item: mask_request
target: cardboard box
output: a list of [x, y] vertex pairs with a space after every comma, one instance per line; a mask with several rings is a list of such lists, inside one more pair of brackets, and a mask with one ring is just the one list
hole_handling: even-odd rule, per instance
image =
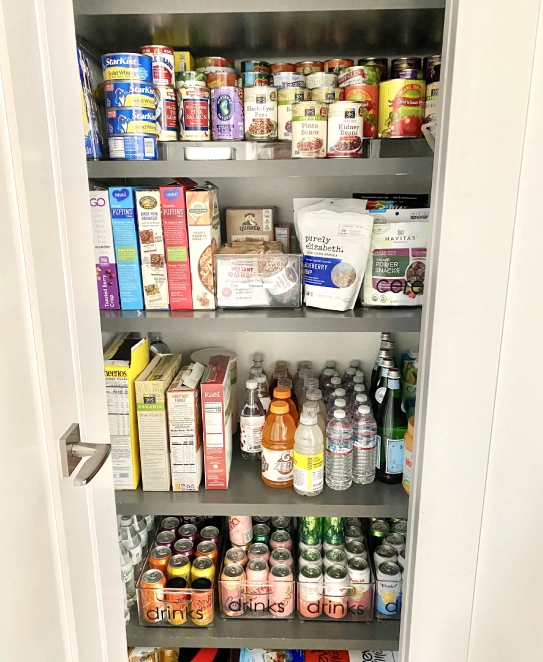
[[125, 310], [138, 310], [144, 308], [139, 250], [139, 242], [137, 234], [134, 195], [133, 187], [123, 186], [109, 188], [109, 197], [117, 267], [121, 308]]
[[169, 309], [168, 279], [167, 281], [166, 263], [161, 214], [160, 194], [158, 189], [136, 189], [135, 193], [143, 286], [145, 301], [145, 309]]
[[175, 72], [194, 71], [194, 62], [193, 57], [191, 53], [187, 51], [174, 51], [174, 68]]
[[173, 491], [199, 491], [202, 476], [203, 462], [202, 428], [201, 413], [200, 382], [205, 370], [205, 365], [196, 362], [184, 367], [176, 376], [166, 394], [167, 404], [172, 478], [172, 485]]
[[160, 187], [160, 198], [162, 214], [162, 222], [166, 259], [170, 305], [170, 310], [192, 310], [192, 292], [188, 232], [185, 197], [187, 189], [192, 189], [198, 185], [191, 179], [181, 179], [177, 185], [166, 186]]
[[257, 207], [228, 207], [226, 210], [226, 220], [227, 242], [264, 241], [268, 242], [274, 240], [274, 226], [276, 215], [276, 207], [259, 208]]
[[111, 215], [108, 191], [104, 190], [93, 190], [89, 192], [90, 207], [94, 241], [94, 246], [96, 265], [96, 272], [99, 306], [100, 310], [120, 309], [117, 268], [116, 264]]
[[202, 413], [204, 450], [205, 484], [206, 489], [228, 489], [232, 451], [231, 385], [228, 356], [217, 355], [210, 358], [201, 383]]
[[181, 354], [157, 354], [144, 371], [140, 374], [135, 383], [136, 401], [138, 420], [141, 465], [142, 471], [142, 485], [144, 491], [170, 491], [171, 482], [169, 446], [166, 406], [166, 392], [181, 366]]
[[275, 241], [281, 242], [283, 249], [283, 253], [290, 253], [290, 226], [286, 225], [287, 226], [274, 226], [274, 233]]
[[104, 370], [112, 460], [115, 489], [136, 489], [139, 483], [141, 471], [140, 464], [138, 429], [138, 419], [136, 410], [135, 383], [136, 379], [149, 363], [149, 344], [147, 338], [142, 339], [135, 334], [124, 333], [118, 335], [106, 349], [104, 353]]
[[192, 287], [192, 302], [194, 310], [207, 309], [215, 309], [215, 287], [213, 265], [213, 255], [221, 246], [220, 220], [218, 202], [218, 188], [211, 184], [201, 187], [186, 191], [187, 214], [189, 233], [190, 260]]

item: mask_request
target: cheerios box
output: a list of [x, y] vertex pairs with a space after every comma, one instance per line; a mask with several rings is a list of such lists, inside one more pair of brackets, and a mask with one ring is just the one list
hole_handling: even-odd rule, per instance
[[218, 188], [209, 183], [202, 187], [198, 187], [186, 191], [186, 202], [189, 238], [189, 245], [192, 287], [192, 306], [194, 310], [207, 309], [215, 309], [215, 286], [213, 256], [221, 246], [221, 238], [220, 219], [218, 201]]

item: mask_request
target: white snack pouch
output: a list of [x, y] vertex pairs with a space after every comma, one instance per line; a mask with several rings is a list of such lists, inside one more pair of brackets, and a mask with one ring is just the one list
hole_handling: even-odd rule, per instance
[[389, 307], [394, 306], [422, 306], [423, 300], [430, 209], [390, 209], [369, 211], [374, 221], [370, 251], [367, 262], [361, 298], [363, 306]]
[[370, 246], [373, 217], [366, 212], [366, 200], [350, 199], [323, 199], [317, 202], [311, 199], [309, 206], [301, 206], [304, 200], [294, 200], [296, 232], [303, 256], [304, 270], [304, 302], [309, 306], [338, 311], [345, 311], [354, 307], [360, 288]]

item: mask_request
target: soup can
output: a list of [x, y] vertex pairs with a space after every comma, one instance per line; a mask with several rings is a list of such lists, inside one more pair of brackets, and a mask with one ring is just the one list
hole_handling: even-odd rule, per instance
[[388, 79], [388, 58], [384, 57], [367, 57], [358, 59], [358, 66], [378, 66], [381, 72], [381, 76], [380, 80], [384, 81]]
[[426, 85], [425, 81], [419, 80], [392, 79], [379, 85], [379, 106], [378, 129], [379, 134], [382, 138], [421, 137], [422, 133], [421, 128], [424, 116], [425, 107]]
[[120, 109], [110, 109], [106, 111], [107, 121], [107, 130], [109, 135], [116, 135], [129, 133], [146, 134], [156, 134], [156, 118], [154, 109], [128, 108], [122, 108]]
[[174, 73], [174, 52], [172, 48], [162, 45], [148, 45], [140, 48], [140, 53], [151, 57], [152, 61], [153, 81], [154, 85], [165, 86], [174, 85], [175, 80]]
[[423, 68], [425, 79], [427, 83], [439, 81], [439, 77], [441, 64], [441, 55], [435, 55], [433, 56], [425, 57], [423, 63]]
[[262, 61], [245, 60], [241, 62], [241, 71], [246, 73], [251, 72], [270, 73], [270, 65], [268, 62]]
[[391, 79], [398, 78], [398, 72], [402, 69], [422, 69], [422, 59], [418, 57], [399, 57], [401, 58], [396, 58], [391, 61]]
[[206, 87], [206, 75], [200, 72], [192, 71], [186, 71], [182, 72], [176, 72], [175, 77], [175, 84], [176, 88], [187, 87]]
[[146, 55], [142, 55], [135, 53], [121, 52], [119, 53], [111, 53], [103, 55], [101, 59], [103, 72], [105, 81], [118, 80], [132, 80], [153, 83], [153, 65], [152, 58]]
[[339, 87], [346, 87], [352, 85], [358, 85], [362, 84], [375, 85], [379, 84], [381, 72], [380, 68], [376, 66], [364, 65], [365, 66], [360, 66], [342, 69], [338, 77], [338, 83]]
[[337, 87], [338, 77], [335, 73], [316, 72], [311, 74], [307, 75], [306, 80], [306, 86], [310, 89], [322, 87]]
[[439, 94], [440, 81], [427, 84], [425, 102], [425, 116], [424, 123], [429, 122], [436, 122], [438, 118], [437, 109]]
[[127, 134], [120, 136], [113, 136], [108, 139], [110, 155], [110, 160], [156, 160], [158, 156], [156, 135], [140, 134]]
[[209, 141], [211, 136], [210, 125], [210, 89], [203, 87], [182, 87], [177, 89], [178, 111], [180, 134], [180, 140], [185, 141]]
[[326, 152], [328, 105], [323, 102], [305, 101], [292, 104], [292, 158], [326, 158]]
[[238, 85], [238, 78], [236, 74], [215, 72], [216, 73], [211, 73], [206, 76], [206, 81], [207, 87], [211, 89], [221, 87], [234, 87]]
[[292, 141], [292, 102], [306, 101], [310, 99], [310, 90], [300, 87], [286, 87], [278, 89], [277, 98], [278, 96], [278, 139], [284, 141]]
[[230, 86], [211, 88], [212, 130], [212, 136], [213, 140], [243, 140], [244, 134], [244, 122], [243, 103], [244, 91], [237, 87]]
[[198, 72], [199, 69], [204, 69], [208, 67], [228, 67], [232, 66], [229, 61], [225, 58], [220, 56], [204, 56], [206, 57], [195, 58], [195, 68]]
[[323, 87], [319, 88], [315, 88], [310, 91], [311, 95], [311, 100], [316, 101], [322, 101], [328, 103], [344, 100], [345, 91], [344, 88], [334, 87]]
[[244, 88], [244, 114], [245, 140], [264, 141], [273, 141], [277, 139], [277, 88], [268, 86], [256, 86]]
[[157, 138], [159, 142], [173, 141], [177, 140], [177, 108], [175, 88], [172, 86], [155, 86], [156, 114], [156, 126]]
[[284, 88], [293, 87], [302, 88], [306, 87], [306, 78], [303, 74], [299, 74], [294, 72], [280, 72], [273, 75], [273, 85], [279, 89]]
[[106, 109], [113, 108], [147, 108], [151, 109], [155, 108], [154, 86], [150, 83], [144, 83], [136, 81], [122, 81], [120, 82], [108, 82], [104, 85]]
[[324, 72], [329, 73], [339, 74], [339, 71], [343, 68], [348, 68], [354, 66], [354, 61], [351, 59], [347, 59], [337, 58], [335, 59], [331, 59], [324, 62]]
[[270, 67], [271, 74], [275, 74], [283, 72], [292, 72], [292, 73], [296, 72], [296, 68], [294, 64], [290, 63], [273, 63]]
[[238, 81], [238, 86], [243, 88], [247, 87], [260, 86], [271, 86], [272, 82], [272, 78], [271, 74], [258, 72], [245, 72], [240, 75]]
[[353, 85], [345, 88], [345, 101], [352, 101], [361, 102], [363, 110], [363, 137], [368, 138], [375, 138], [377, 135], [379, 108], [379, 85]]
[[324, 71], [324, 63], [320, 61], [303, 61], [295, 63], [295, 68], [296, 72], [301, 74], [308, 75], [312, 73]]

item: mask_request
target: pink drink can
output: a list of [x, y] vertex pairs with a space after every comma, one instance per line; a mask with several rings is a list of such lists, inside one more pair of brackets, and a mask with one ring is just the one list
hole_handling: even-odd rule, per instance
[[270, 552], [268, 546], [264, 543], [255, 543], [249, 548], [248, 555], [248, 560], [259, 559], [263, 560], [268, 563], [270, 556]]
[[287, 618], [293, 614], [295, 603], [294, 575], [290, 566], [279, 564], [271, 568], [269, 575], [269, 581], [271, 585], [271, 592], [269, 604], [269, 611], [274, 617], [281, 618]]
[[350, 578], [346, 567], [341, 565], [333, 565], [326, 570], [324, 589], [323, 611], [328, 617], [339, 619], [345, 617], [348, 613], [348, 596], [350, 592]]
[[254, 559], [248, 562], [246, 573], [245, 602], [245, 607], [253, 611], [261, 612], [268, 609], [271, 590], [268, 577], [269, 573], [268, 564], [261, 559]]
[[286, 565], [291, 568], [293, 567], [293, 560], [291, 552], [285, 548], [279, 548], [272, 551], [270, 557], [269, 562], [271, 567], [278, 565]]
[[290, 535], [287, 531], [281, 530], [277, 530], [271, 535], [270, 540], [270, 548], [273, 550], [280, 548], [287, 548], [292, 554], [293, 548], [293, 544], [292, 539]]
[[231, 543], [238, 546], [243, 546], [252, 541], [252, 518], [249, 516], [229, 516], [229, 532]]
[[316, 618], [322, 614], [323, 608], [323, 577], [321, 568], [315, 565], [307, 565], [302, 568], [299, 575], [298, 592], [298, 610], [301, 616], [305, 618]]
[[229, 564], [224, 567], [221, 576], [219, 584], [220, 603], [222, 612], [227, 616], [232, 617], [237, 617], [243, 615], [245, 609], [243, 589], [243, 584], [246, 578], [244, 568], [239, 564]]
[[371, 584], [371, 577], [369, 563], [361, 557], [355, 557], [349, 561], [348, 570], [352, 590], [348, 600], [349, 613], [356, 616], [361, 616], [367, 613], [373, 603], [373, 588]]

